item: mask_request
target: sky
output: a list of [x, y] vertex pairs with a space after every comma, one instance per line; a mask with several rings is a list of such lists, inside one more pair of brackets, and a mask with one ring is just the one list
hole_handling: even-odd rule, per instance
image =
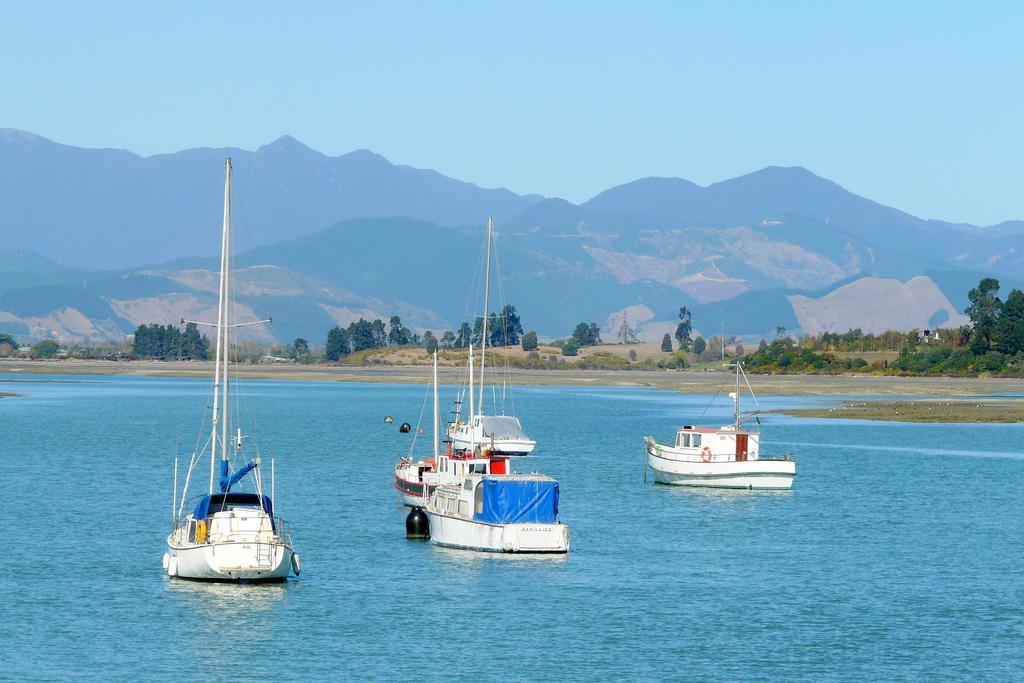
[[679, 176], [704, 185], [773, 165], [800, 165], [864, 196], [926, 218], [986, 224], [1024, 217], [1024, 48], [1024, 2], [747, 2], [283, 3], [185, 2], [167, 3], [15, 3], [4, 5], [0, 27], [0, 126], [26, 130], [72, 146], [125, 148], [145, 156], [201, 146], [255, 148], [287, 133], [328, 155], [369, 148], [396, 163], [431, 169], [481, 185], [582, 201], [609, 187], [645, 176]]

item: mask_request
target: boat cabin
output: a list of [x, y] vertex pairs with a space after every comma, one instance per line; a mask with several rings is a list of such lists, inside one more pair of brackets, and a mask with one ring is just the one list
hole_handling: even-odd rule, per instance
[[466, 477], [461, 484], [440, 487], [432, 504], [434, 512], [495, 525], [531, 523], [540, 524], [553, 524], [558, 522], [559, 491], [558, 482], [544, 475], [532, 474], [492, 477], [487, 475], [475, 474]]
[[735, 428], [731, 425], [716, 429], [699, 428], [692, 425], [686, 425], [677, 430], [675, 448], [685, 454], [700, 458], [705, 461], [737, 461], [758, 460], [760, 432]]

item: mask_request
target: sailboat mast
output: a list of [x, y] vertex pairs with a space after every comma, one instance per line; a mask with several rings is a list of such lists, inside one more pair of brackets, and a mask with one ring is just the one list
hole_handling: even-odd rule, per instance
[[[225, 160], [226, 174], [224, 197], [224, 212], [222, 234], [217, 327], [215, 362], [214, 393], [210, 442], [211, 446], [209, 493], [213, 495], [213, 489], [217, 456], [217, 430], [221, 417], [219, 409], [221, 374], [221, 360], [223, 341], [223, 335], [226, 330], [225, 320], [226, 296], [225, 286], [227, 269], [226, 258], [228, 251], [228, 236], [230, 220], [230, 183], [231, 163], [229, 158]], [[226, 449], [226, 440], [221, 444]]]
[[478, 414], [483, 415], [484, 387], [484, 375], [485, 359], [488, 331], [489, 287], [489, 279], [493, 225], [492, 219], [489, 215], [488, 222], [485, 275], [485, 288], [483, 318], [482, 326], [480, 384]]
[[224, 220], [224, 244], [222, 284], [223, 298], [221, 305], [223, 312], [223, 325], [222, 332], [223, 336], [222, 407], [222, 419], [221, 423], [222, 437], [221, 457], [223, 461], [229, 460], [228, 443], [229, 411], [228, 413], [229, 399], [228, 367], [230, 348], [230, 325], [229, 314], [230, 310], [231, 228], [232, 219], [231, 212], [231, 161], [229, 157], [226, 161], [226, 174]]
[[435, 350], [433, 356], [433, 430], [434, 454], [435, 460], [439, 454], [439, 416], [438, 393], [438, 379], [437, 356], [437, 351]]
[[470, 341], [469, 348], [468, 362], [469, 368], [469, 379], [468, 383], [469, 389], [469, 407], [470, 413], [467, 422], [471, 422], [473, 417], [474, 401], [474, 370], [473, 347], [472, 341]]

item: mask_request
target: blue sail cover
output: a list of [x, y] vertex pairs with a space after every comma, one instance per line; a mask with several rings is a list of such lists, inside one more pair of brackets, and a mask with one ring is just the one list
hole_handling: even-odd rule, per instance
[[517, 479], [493, 478], [484, 477], [479, 485], [482, 489], [482, 511], [474, 514], [474, 520], [495, 524], [512, 523], [556, 523], [558, 519], [559, 483], [550, 479]]
[[219, 483], [222, 492], [228, 492], [236, 483], [257, 466], [255, 461], [251, 461], [232, 475], [229, 476], [229, 464], [227, 460], [221, 460], [221, 469]]
[[[194, 509], [193, 514], [193, 519], [204, 519], [214, 512], [220, 511], [226, 506], [236, 505], [247, 506], [261, 506], [260, 496], [255, 493], [240, 493], [223, 493], [203, 496], [199, 501]], [[262, 496], [262, 509], [273, 518], [273, 506], [269, 496]]]

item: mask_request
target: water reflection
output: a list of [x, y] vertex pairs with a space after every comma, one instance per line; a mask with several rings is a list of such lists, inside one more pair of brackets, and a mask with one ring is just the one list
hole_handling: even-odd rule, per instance
[[240, 584], [227, 582], [204, 582], [168, 578], [167, 587], [170, 594], [181, 601], [184, 608], [197, 613], [205, 613], [209, 619], [230, 619], [243, 615], [247, 616], [272, 609], [283, 600], [286, 594], [300, 583], [296, 581]]

